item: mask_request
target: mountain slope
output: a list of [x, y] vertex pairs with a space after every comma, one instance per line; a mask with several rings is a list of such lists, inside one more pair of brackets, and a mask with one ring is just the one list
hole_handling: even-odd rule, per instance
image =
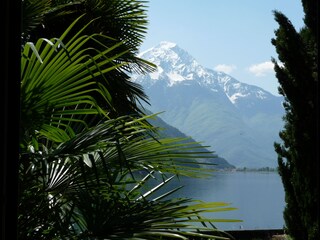
[[[203, 146], [190, 137], [188, 136], [183, 133], [176, 128], [168, 124], [159, 117], [155, 116], [153, 119], [149, 119], [149, 121], [152, 125], [157, 127], [160, 128], [159, 132], [161, 136], [166, 137], [179, 138], [183, 138], [188, 139], [185, 141], [189, 143], [193, 143], [193, 145], [197, 147]], [[204, 148], [200, 151], [207, 152], [206, 156], [210, 156], [210, 158], [200, 160], [202, 161], [200, 162], [206, 162], [212, 164], [216, 164], [212, 167], [215, 169], [225, 169], [223, 170], [230, 169], [234, 169], [235, 167], [227, 162], [226, 160], [212, 153], [208, 150]], [[145, 112], [148, 116], [152, 114], [150, 111], [146, 110]]]
[[282, 97], [277, 97], [258, 87], [242, 83], [226, 74], [207, 69], [200, 65], [190, 54], [173, 43], [167, 42], [162, 42], [157, 46], [143, 53], [139, 56], [154, 63], [159, 67], [156, 72], [143, 76], [133, 77], [134, 81], [142, 85], [150, 99], [151, 106], [147, 107], [153, 112], [160, 112], [165, 111], [161, 116], [164, 121], [197, 140], [211, 146], [210, 150], [214, 151], [229, 162], [237, 167], [276, 167], [276, 155], [273, 148], [273, 141], [279, 141], [278, 133], [282, 127], [282, 118], [284, 111], [282, 105]]

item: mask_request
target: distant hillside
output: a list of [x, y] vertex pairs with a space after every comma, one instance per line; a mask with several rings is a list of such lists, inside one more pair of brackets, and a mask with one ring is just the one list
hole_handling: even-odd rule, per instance
[[[185, 141], [192, 143], [193, 142], [195, 146], [202, 146], [202, 145], [196, 142], [193, 138], [186, 135], [180, 131], [176, 128], [168, 124], [159, 117], [157, 115], [154, 119], [150, 119], [149, 121], [152, 125], [160, 128], [161, 129], [159, 132], [160, 136], [176, 138], [176, 137], [181, 138], [187, 138], [189, 139]], [[209, 153], [206, 155], [211, 157], [210, 158], [202, 159], [201, 160], [203, 163], [205, 159], [205, 162], [216, 164], [213, 168], [216, 169], [235, 169], [235, 166], [234, 166], [230, 164], [224, 159], [218, 156], [207, 149], [203, 148], [201, 151]], [[153, 114], [147, 110], [146, 109], [145, 113], [149, 115]]]

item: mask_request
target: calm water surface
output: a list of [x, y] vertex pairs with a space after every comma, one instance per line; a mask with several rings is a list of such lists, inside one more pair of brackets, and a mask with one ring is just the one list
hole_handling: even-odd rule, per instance
[[216, 223], [215, 225], [220, 229], [227, 230], [250, 229], [268, 229], [283, 228], [284, 222], [282, 214], [284, 207], [284, 191], [280, 176], [274, 172], [216, 172], [213, 176], [208, 179], [183, 179], [181, 184], [186, 186], [176, 193], [175, 196], [188, 197], [205, 201], [216, 202], [223, 202], [230, 203], [232, 207], [238, 208], [237, 210], [217, 213], [210, 213], [209, 217], [220, 218], [226, 218], [243, 220], [243, 222], [229, 223]]

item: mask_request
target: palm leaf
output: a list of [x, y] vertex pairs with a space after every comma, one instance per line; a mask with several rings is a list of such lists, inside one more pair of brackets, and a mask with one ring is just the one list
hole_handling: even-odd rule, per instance
[[44, 19], [45, 15], [44, 13], [48, 11], [50, 9], [51, 5], [51, 1], [45, 0], [32, 1], [30, 0], [23, 0], [25, 1], [21, 1], [22, 11], [22, 20], [23, 18], [21, 29], [22, 27], [22, 38], [26, 40], [28, 40], [30, 33], [33, 31], [42, 24]]
[[111, 119], [101, 123], [96, 126], [82, 132], [71, 138], [58, 146], [52, 154], [54, 156], [64, 157], [69, 156], [76, 156], [80, 157], [85, 153], [102, 153], [96, 163], [102, 165], [102, 161], [105, 161], [109, 164], [130, 170], [144, 169], [150, 172], [154, 170], [175, 174], [190, 176], [205, 176], [213, 171], [208, 169], [199, 168], [199, 162], [194, 159], [199, 159], [201, 164], [206, 164], [201, 162], [201, 158], [208, 158], [208, 152], [202, 151], [199, 147], [192, 143], [186, 143], [183, 138], [169, 139], [156, 139], [148, 136], [149, 132], [154, 131], [154, 128], [144, 122], [146, 118], [134, 119], [128, 116], [115, 119]]
[[[153, 138], [145, 139], [135, 134], [148, 130], [149, 126], [140, 119], [136, 120], [128, 117], [120, 117], [122, 118], [109, 120], [75, 136], [52, 151], [41, 151], [39, 147], [29, 149], [38, 149], [39, 158], [47, 160], [34, 168], [33, 172], [39, 172], [43, 187], [39, 194], [48, 197], [48, 203], [64, 216], [56, 225], [61, 228], [60, 233], [69, 234], [62, 226], [67, 223], [71, 224], [74, 234], [87, 238], [103, 237], [128, 238], [135, 237], [148, 239], [152, 237], [175, 237], [184, 238], [194, 235], [212, 237], [212, 234], [196, 233], [196, 231], [205, 231], [211, 230], [204, 224], [222, 221], [236, 221], [201, 217], [204, 212], [211, 212], [235, 210], [224, 203], [207, 203], [186, 199], [170, 199], [170, 195], [181, 187], [179, 187], [163, 191], [163, 187], [174, 178], [170, 173], [179, 174], [184, 171], [174, 169], [179, 162], [173, 161], [175, 157], [180, 158], [182, 143], [178, 143], [176, 147], [169, 146], [176, 141], [168, 141], [164, 144]], [[124, 161], [131, 161], [130, 165], [119, 161], [119, 149], [114, 145], [118, 144], [115, 138], [120, 142], [125, 141], [124, 145], [119, 145], [125, 157]], [[144, 171], [145, 175], [140, 181], [138, 175], [141, 175], [141, 165], [150, 171]], [[154, 186], [148, 181], [154, 178], [163, 179]], [[153, 162], [153, 156], [163, 155], [163, 161], [157, 160]], [[183, 157], [191, 158], [187, 150], [183, 150]], [[47, 211], [44, 205], [39, 213], [43, 213]], [[155, 144], [144, 145], [152, 140]], [[130, 145], [134, 146], [134, 151], [130, 151]], [[170, 160], [168, 165], [166, 162], [166, 155]], [[198, 177], [202, 174], [198, 167]], [[199, 226], [198, 223], [203, 223], [204, 227]], [[38, 151], [32, 150], [36, 156]], [[55, 215], [49, 218], [55, 220]], [[141, 152], [135, 149], [142, 148]], [[139, 161], [140, 156], [144, 161]], [[126, 168], [131, 167], [131, 172]], [[44, 231], [49, 224], [44, 226]]]
[[[67, 125], [73, 121], [81, 121], [75, 115], [86, 115], [90, 114], [107, 116], [106, 106], [112, 110], [112, 98], [107, 88], [102, 85], [105, 83], [97, 82], [96, 78], [100, 76], [104, 77], [106, 73], [120, 67], [123, 63], [114, 65], [113, 61], [123, 53], [115, 54], [113, 58], [105, 57], [109, 52], [113, 51], [122, 44], [120, 43], [101, 52], [97, 51], [95, 55], [91, 56], [92, 48], [80, 48], [93, 39], [98, 42], [101, 35], [83, 36], [76, 39], [74, 43], [70, 42], [66, 43], [63, 49], [58, 41], [54, 45], [48, 44], [49, 40], [39, 39], [35, 45], [27, 44], [24, 49], [22, 56], [21, 83], [21, 98], [24, 108], [22, 111], [22, 117], [25, 129], [27, 129], [31, 132], [37, 130], [43, 135], [52, 140], [59, 142], [66, 141], [65, 137], [61, 137], [61, 129], [65, 130], [63, 123]], [[105, 101], [98, 104], [95, 99], [96, 95]], [[33, 121], [29, 123], [27, 120], [31, 118], [31, 113]], [[66, 30], [67, 34], [72, 28]]]

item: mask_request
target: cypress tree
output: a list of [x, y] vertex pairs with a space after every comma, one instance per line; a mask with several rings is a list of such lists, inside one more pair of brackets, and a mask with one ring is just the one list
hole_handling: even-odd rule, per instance
[[278, 155], [278, 166], [280, 175], [284, 186], [286, 206], [284, 212], [284, 219], [288, 233], [294, 240], [311, 240], [320, 239], [319, 228], [319, 154], [318, 150], [319, 144], [319, 117], [318, 112], [319, 108], [318, 99], [318, 37], [318, 1], [310, 0], [302, 0], [302, 3], [305, 15], [304, 20], [304, 26], [301, 30], [297, 31], [287, 17], [280, 12], [275, 11], [274, 15], [279, 27], [275, 32], [275, 37], [272, 42], [276, 49], [280, 63], [273, 59], [276, 74], [279, 84], [279, 93], [284, 96], [284, 106], [286, 113], [284, 117], [284, 128], [279, 134], [281, 139], [281, 143], [275, 143], [275, 150]]

